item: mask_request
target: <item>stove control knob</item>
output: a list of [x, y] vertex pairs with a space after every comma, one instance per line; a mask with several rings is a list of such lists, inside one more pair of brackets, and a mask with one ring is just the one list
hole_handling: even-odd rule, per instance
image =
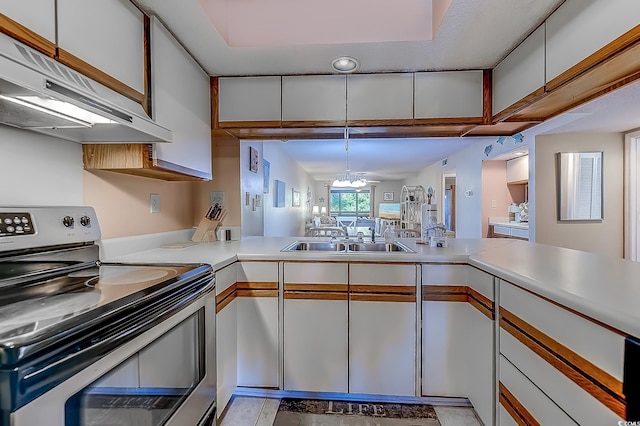
[[62, 220], [62, 224], [67, 228], [71, 228], [74, 226], [74, 222], [75, 222], [74, 218], [70, 216], [64, 216]]
[[85, 215], [80, 218], [80, 224], [85, 227], [90, 227], [91, 223], [91, 221], [90, 217]]

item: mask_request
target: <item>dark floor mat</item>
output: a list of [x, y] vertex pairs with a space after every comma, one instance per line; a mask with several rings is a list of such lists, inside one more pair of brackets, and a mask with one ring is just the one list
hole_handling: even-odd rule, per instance
[[273, 426], [440, 426], [436, 413], [432, 405], [420, 404], [380, 403], [381, 402], [318, 400], [285, 398], [281, 400]]

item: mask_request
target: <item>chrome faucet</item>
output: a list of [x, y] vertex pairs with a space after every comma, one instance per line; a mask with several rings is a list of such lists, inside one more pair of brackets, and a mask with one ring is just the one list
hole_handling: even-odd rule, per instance
[[375, 243], [375, 230], [373, 228], [369, 228], [369, 229], [371, 232], [371, 242], [374, 243]]

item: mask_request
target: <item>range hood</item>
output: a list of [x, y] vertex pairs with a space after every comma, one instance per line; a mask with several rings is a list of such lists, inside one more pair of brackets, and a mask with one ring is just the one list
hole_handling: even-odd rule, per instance
[[[11, 126], [35, 131], [79, 143], [138, 143], [171, 142], [171, 132], [148, 118], [140, 104], [118, 93], [56, 61], [3, 34], [0, 34], [0, 123]], [[82, 115], [77, 115], [73, 110], [82, 110]]]

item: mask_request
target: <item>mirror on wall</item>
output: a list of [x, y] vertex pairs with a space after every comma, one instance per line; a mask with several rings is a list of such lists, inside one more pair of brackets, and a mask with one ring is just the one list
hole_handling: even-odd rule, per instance
[[558, 220], [565, 221], [601, 221], [603, 217], [603, 208], [602, 195], [603, 191], [602, 174], [602, 162], [603, 152], [558, 152], [556, 156]]

